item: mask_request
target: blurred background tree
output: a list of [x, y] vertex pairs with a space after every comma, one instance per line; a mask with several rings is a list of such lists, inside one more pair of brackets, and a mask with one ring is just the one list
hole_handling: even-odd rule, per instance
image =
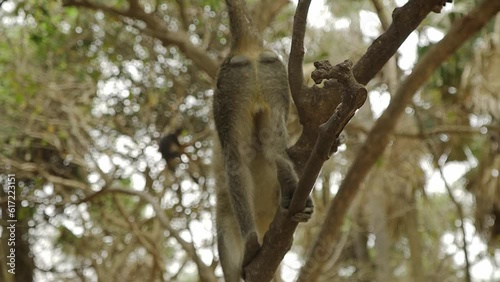
[[[223, 0], [107, 1], [89, 0], [48, 1], [1, 1], [0, 27], [0, 181], [5, 182], [8, 173], [15, 173], [17, 182], [16, 277], [9, 274], [5, 263], [7, 232], [3, 227], [0, 251], [0, 281], [214, 281], [220, 279], [213, 227], [214, 187], [210, 173], [212, 124], [211, 113], [212, 86], [218, 63], [228, 52], [230, 36]], [[500, 168], [500, 20], [499, 16], [443, 64], [407, 107], [389, 146], [372, 170], [344, 225], [342, 239], [321, 276], [321, 281], [490, 281], [499, 280], [500, 196], [499, 172]], [[478, 1], [464, 0], [453, 5], [440, 14], [431, 14], [409, 38], [396, 55], [368, 85], [369, 99], [345, 130], [346, 142], [325, 166], [313, 193], [316, 209], [313, 221], [299, 228], [292, 251], [285, 258], [282, 268], [283, 281], [293, 281], [304, 255], [322, 223], [327, 205], [335, 195], [340, 181], [375, 120], [385, 108], [399, 83], [428, 48], [442, 38], [453, 22], [475, 6]], [[371, 43], [389, 24], [391, 11], [403, 1], [327, 1], [324, 7], [314, 1], [311, 9], [322, 12], [311, 17], [306, 42], [306, 70], [315, 60], [328, 59], [334, 64], [348, 58], [356, 61]], [[249, 1], [250, 9], [267, 41], [286, 58], [290, 45], [290, 34], [294, 5], [285, 0]], [[301, 129], [293, 112], [289, 120], [291, 137], [297, 137]], [[2, 226], [6, 226], [4, 213], [7, 202], [5, 191], [1, 190]]]

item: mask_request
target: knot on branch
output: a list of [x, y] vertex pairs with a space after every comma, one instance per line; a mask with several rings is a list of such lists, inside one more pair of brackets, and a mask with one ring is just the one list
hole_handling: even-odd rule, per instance
[[323, 61], [314, 62], [314, 66], [316, 67], [316, 70], [312, 72], [311, 76], [317, 85], [324, 79], [336, 79], [342, 83], [350, 79], [354, 79], [351, 71], [353, 64], [350, 60], [345, 60], [345, 61], [334, 66], [332, 66], [328, 60], [321, 60]]
[[[341, 102], [336, 108], [332, 115], [327, 122], [321, 125], [319, 129], [319, 136], [318, 140], [326, 140], [325, 144], [317, 147], [319, 155], [327, 159], [334, 152], [336, 152], [338, 145], [338, 139], [342, 131], [346, 125], [354, 115], [356, 111], [363, 105], [367, 97], [367, 91], [362, 84], [358, 83], [354, 77], [352, 70], [352, 61], [346, 60], [343, 62], [334, 66], [327, 61], [316, 62], [315, 65], [317, 69], [313, 72], [312, 76], [317, 83], [325, 79], [335, 79], [340, 83], [342, 96]], [[322, 144], [320, 142], [316, 144]]]
[[346, 60], [334, 66], [327, 60], [324, 60], [313, 63], [317, 70], [313, 71], [311, 75], [316, 84], [321, 83], [324, 79], [329, 80], [336, 79], [341, 85], [344, 106], [346, 102], [353, 104], [353, 111], [358, 109], [365, 103], [367, 92], [363, 85], [357, 82], [352, 72], [353, 63], [349, 60]]

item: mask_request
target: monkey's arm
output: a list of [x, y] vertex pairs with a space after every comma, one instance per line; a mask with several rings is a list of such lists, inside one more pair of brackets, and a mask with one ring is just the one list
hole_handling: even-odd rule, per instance
[[[293, 195], [296, 190], [298, 186], [298, 178], [293, 168], [291, 161], [283, 157], [279, 157], [276, 161], [277, 171], [277, 175], [281, 188], [281, 206], [286, 209], [289, 209]], [[310, 197], [307, 198], [306, 206], [303, 211], [296, 213], [292, 215], [293, 219], [298, 222], [307, 222], [311, 217], [314, 210], [314, 206], [312, 201]]]

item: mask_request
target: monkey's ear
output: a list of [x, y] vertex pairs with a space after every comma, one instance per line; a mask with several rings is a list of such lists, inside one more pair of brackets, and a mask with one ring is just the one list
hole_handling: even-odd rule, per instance
[[230, 58], [229, 63], [232, 66], [237, 66], [248, 65], [249, 63], [249, 61], [247, 57], [242, 55], [234, 55], [234, 56]]
[[272, 63], [278, 61], [279, 61], [279, 56], [274, 52], [269, 50], [265, 50], [260, 54], [259, 61], [263, 63]]

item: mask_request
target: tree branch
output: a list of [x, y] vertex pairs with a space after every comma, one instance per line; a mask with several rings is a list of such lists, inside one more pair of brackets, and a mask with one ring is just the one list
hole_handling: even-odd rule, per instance
[[371, 0], [372, 3], [376, 11], [380, 21], [383, 30], [387, 30], [389, 28], [390, 24], [390, 20], [389, 16], [386, 12], [386, 7], [384, 7], [384, 5], [381, 0]]
[[153, 262], [154, 266], [153, 269], [157, 268], [161, 270], [162, 275], [165, 271], [162, 257], [159, 253], [157, 248], [158, 246], [149, 238], [145, 234], [137, 224], [135, 221], [130, 220], [131, 215], [127, 212], [125, 208], [117, 196], [118, 195], [114, 195], [113, 200], [124, 220], [128, 225], [128, 230], [131, 230], [138, 240], [146, 250], [150, 253], [153, 258]]
[[[397, 52], [389, 60], [386, 64], [386, 66], [383, 72], [384, 76], [387, 77], [387, 83], [389, 87], [389, 92], [392, 93], [396, 90], [398, 81], [398, 72], [399, 70], [397, 64]], [[373, 5], [377, 13], [379, 19], [381, 23], [382, 29], [385, 32], [389, 28], [391, 19], [389, 15], [387, 14], [386, 9], [381, 1], [383, 0], [372, 0]]]
[[180, 19], [184, 30], [188, 30], [189, 26], [188, 13], [187, 15], [186, 7], [186, 3], [184, 3], [188, 1], [180, 0], [176, 0], [176, 2], [179, 8]]
[[[289, 81], [292, 97], [296, 106], [300, 121], [303, 126], [303, 131], [297, 143], [289, 149], [289, 154], [300, 174], [300, 168], [304, 168], [316, 141], [319, 125], [325, 122], [341, 101], [338, 83], [332, 82], [322, 88], [316, 87], [306, 87], [303, 83], [303, 76], [302, 63], [304, 55], [303, 40], [305, 33], [307, 14], [310, 0], [299, 0], [294, 20], [292, 44], [288, 71], [289, 75]], [[353, 68], [354, 77], [360, 84], [365, 84], [375, 76], [389, 59], [393, 56], [401, 44], [407, 37], [436, 5], [442, 5], [444, 0], [410, 0], [407, 4], [393, 11], [393, 22], [386, 32], [376, 39]]]
[[404, 6], [397, 8], [393, 11], [392, 17], [393, 21], [385, 33], [379, 36], [371, 45], [366, 52], [355, 65], [353, 70], [355, 77], [358, 82], [366, 85], [381, 69], [385, 64], [395, 53], [400, 46], [406, 39], [410, 33], [417, 28], [420, 23], [429, 13], [435, 6], [443, 1], [437, 0], [430, 1], [426, 0], [414, 0], [408, 2]]
[[[444, 134], [449, 135], [472, 135], [476, 134], [481, 135], [481, 128], [472, 128], [468, 126], [460, 126], [449, 125], [445, 126], [437, 126], [433, 128], [426, 130], [422, 132], [413, 132], [399, 131], [391, 133], [397, 138], [416, 139], [424, 139], [432, 137], [436, 135]], [[349, 130], [355, 132], [360, 132], [366, 134], [370, 131], [366, 128], [359, 125], [353, 125], [349, 125]], [[494, 130], [489, 125], [484, 127], [490, 130]]]
[[170, 221], [166, 216], [163, 210], [156, 199], [151, 195], [144, 192], [131, 189], [126, 189], [119, 187], [112, 187], [105, 190], [105, 193], [119, 193], [129, 195], [137, 196], [150, 204], [155, 212], [158, 219], [163, 226], [177, 241], [181, 246], [193, 260], [197, 266], [199, 272], [200, 280], [203, 281], [217, 281], [217, 280], [209, 266], [205, 265], [201, 259], [198, 255], [195, 248], [193, 244], [188, 242], [181, 237], [179, 232], [171, 226]]
[[[304, 40], [306, 28], [308, 11], [311, 0], [299, 0], [294, 18], [291, 49], [289, 58], [288, 69], [288, 76], [291, 95], [296, 105], [300, 103], [302, 89], [304, 86], [303, 60], [304, 56]], [[300, 110], [298, 106], [296, 110]]]
[[19, 162], [15, 160], [6, 157], [0, 154], [0, 166], [6, 166], [6, 165], [14, 167], [20, 171], [33, 173], [38, 174], [45, 178], [49, 182], [61, 185], [68, 188], [79, 189], [83, 191], [89, 190], [89, 187], [87, 183], [81, 182], [77, 180], [69, 179], [60, 176], [54, 175], [50, 173], [38, 164], [33, 162]]
[[105, 5], [90, 2], [86, 0], [65, 0], [63, 4], [65, 6], [81, 7], [95, 10], [99, 10], [112, 15], [120, 17], [126, 17], [137, 20], [143, 21], [146, 25], [151, 35], [160, 40], [165, 46], [174, 45], [178, 47], [179, 49], [187, 58], [192, 60], [197, 66], [208, 74], [212, 78], [216, 77], [218, 66], [218, 62], [209, 56], [205, 50], [192, 44], [189, 39], [189, 35], [184, 31], [170, 31], [164, 20], [153, 14], [148, 14], [139, 6], [132, 9], [135, 5], [133, 1], [129, 4], [131, 9], [125, 10], [119, 10], [111, 8]]
[[[464, 224], [465, 224], [463, 207], [453, 194], [451, 186], [448, 182], [445, 177], [443, 166], [439, 161], [440, 155], [436, 149], [435, 145], [430, 139], [426, 139], [425, 143], [428, 150], [432, 157], [433, 162], [434, 166], [438, 168], [441, 178], [443, 181], [448, 195], [453, 204], [456, 208], [460, 223], [459, 229], [460, 229], [462, 237], [462, 248], [464, 253], [465, 269], [465, 282], [471, 282], [472, 280], [470, 270], [471, 269], [470, 256], [467, 248], [468, 246], [466, 233]], [[418, 111], [416, 110], [414, 115], [420, 132], [424, 134], [424, 125], [421, 117]]]
[[299, 181], [298, 188], [295, 192], [288, 212], [292, 214], [299, 212], [305, 207], [307, 198], [311, 191], [322, 167], [324, 162], [330, 158], [331, 153], [336, 152], [336, 143], [339, 135], [358, 109], [363, 105], [367, 98], [367, 90], [355, 80], [351, 70], [352, 62], [346, 61], [333, 67], [326, 61], [315, 63], [317, 70], [313, 71], [312, 77], [315, 82], [319, 83], [324, 79], [333, 78], [342, 84], [342, 100], [335, 110], [334, 113], [327, 122], [319, 126], [319, 134], [312, 152], [307, 162], [303, 173]]
[[255, 22], [258, 31], [262, 32], [269, 26], [277, 15], [285, 6], [289, 4], [290, 0], [262, 0], [255, 3], [251, 9], [251, 13]]
[[[377, 121], [367, 137], [366, 141], [358, 153], [340, 186], [338, 193], [331, 203], [326, 216], [326, 220], [311, 250], [306, 262], [299, 275], [298, 281], [316, 281], [320, 274], [322, 267], [330, 256], [338, 239], [341, 225], [349, 207], [360, 188], [361, 183], [370, 169], [382, 154], [389, 141], [389, 134], [394, 130], [395, 126], [405, 107], [414, 94], [439, 66], [468, 39], [485, 25], [500, 9], [500, 1], [490, 1], [486, 0], [462, 19], [456, 21], [446, 36], [426, 53], [415, 67], [412, 73], [402, 82], [389, 106]], [[365, 67], [357, 67], [358, 75], [366, 81], [372, 71], [362, 71]], [[431, 8], [432, 2], [425, 6], [428, 12]], [[365, 62], [370, 60], [364, 58]], [[413, 2], [411, 0], [407, 5]]]
[[317, 140], [310, 158], [306, 165], [305, 170], [298, 184], [298, 188], [295, 192], [288, 211], [280, 206], [269, 229], [264, 237], [262, 247], [257, 255], [244, 269], [246, 281], [270, 281], [279, 264], [291, 246], [293, 239], [293, 234], [298, 224], [291, 217], [305, 208], [307, 197], [311, 191], [323, 164], [329, 157], [332, 151], [336, 151], [336, 139], [345, 126], [354, 115], [355, 111], [364, 103], [367, 97], [367, 91], [362, 85], [356, 82], [352, 73], [352, 62], [346, 61], [333, 67], [326, 61], [314, 63], [317, 69], [312, 76], [317, 84], [324, 79], [336, 79], [341, 87], [342, 100], [329, 120], [320, 126], [320, 136]]

